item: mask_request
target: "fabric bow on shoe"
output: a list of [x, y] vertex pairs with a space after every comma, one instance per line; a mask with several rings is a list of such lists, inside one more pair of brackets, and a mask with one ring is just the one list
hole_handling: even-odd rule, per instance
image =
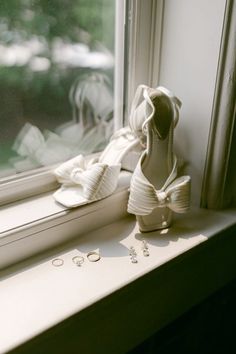
[[68, 207], [73, 207], [89, 203], [106, 197], [113, 193], [117, 186], [118, 177], [120, 172], [120, 164], [110, 166], [103, 163], [90, 163], [86, 164], [84, 157], [81, 155], [66, 162], [57, 168], [54, 172], [58, 182], [62, 183], [62, 187], [54, 193], [54, 198], [60, 203]]
[[156, 207], [162, 207], [164, 206], [169, 208], [175, 212], [180, 213], [184, 213], [189, 210], [190, 202], [190, 177], [188, 176], [183, 176], [174, 180], [166, 189], [167, 190], [155, 190], [157, 199], [157, 203]]
[[144, 175], [141, 168], [140, 161], [132, 177], [131, 184], [129, 200], [128, 205], [128, 212], [137, 215], [149, 215], [155, 208], [160, 207], [167, 207], [173, 211], [179, 213], [183, 213], [187, 212], [190, 206], [190, 194], [191, 180], [190, 176], [184, 176], [177, 178], [176, 177], [177, 172], [176, 171], [177, 160], [176, 160], [172, 171], [169, 177], [164, 185], [161, 189], [157, 190], [155, 188], [148, 180]]

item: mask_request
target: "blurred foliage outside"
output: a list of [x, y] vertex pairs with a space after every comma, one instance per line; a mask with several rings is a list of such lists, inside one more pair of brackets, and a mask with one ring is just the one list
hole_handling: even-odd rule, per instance
[[[113, 57], [114, 49], [114, 28], [115, 0], [0, 0], [0, 120], [1, 124], [0, 137], [0, 144], [2, 155], [4, 154], [4, 143], [8, 148], [21, 127], [27, 122], [37, 125], [42, 129], [46, 128], [51, 129], [72, 118], [72, 110], [69, 100], [69, 90], [76, 78], [92, 70], [103, 72], [113, 81], [113, 64], [104, 62], [106, 57]], [[93, 53], [104, 53], [104, 57], [94, 65], [86, 64], [86, 55]], [[82, 65], [72, 56], [78, 52], [82, 54]], [[18, 59], [14, 56], [13, 52], [18, 54]], [[67, 62], [66, 55], [69, 59]]]

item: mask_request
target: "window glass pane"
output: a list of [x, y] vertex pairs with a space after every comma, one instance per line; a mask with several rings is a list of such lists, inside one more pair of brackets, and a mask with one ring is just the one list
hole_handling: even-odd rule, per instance
[[85, 154], [102, 150], [111, 135], [113, 120], [113, 92], [115, 0], [0, 0], [0, 121], [1, 125], [0, 134], [0, 178], [43, 166], [51, 165], [70, 158], [80, 153]]

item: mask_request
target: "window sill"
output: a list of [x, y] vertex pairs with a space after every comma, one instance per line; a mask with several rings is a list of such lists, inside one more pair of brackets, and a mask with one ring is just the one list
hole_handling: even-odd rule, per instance
[[[235, 257], [234, 251], [236, 246], [235, 231], [235, 210], [216, 212], [204, 210], [193, 210], [188, 215], [179, 217], [172, 228], [167, 231], [144, 234], [150, 249], [150, 257], [142, 257], [140, 238], [144, 237], [138, 232], [135, 220], [131, 217], [120, 220], [82, 236], [58, 249], [34, 258], [3, 272], [0, 287], [0, 325], [1, 331], [0, 354], [20, 346], [20, 353], [31, 353], [40, 346], [40, 350], [48, 353], [49, 345], [56, 346], [57, 353], [74, 353], [80, 351], [84, 353], [124, 353], [173, 320], [225, 284], [236, 276]], [[101, 260], [96, 263], [90, 263], [86, 258], [87, 251], [100, 250]], [[128, 249], [132, 244], [138, 253], [138, 264], [132, 264], [129, 258]], [[70, 259], [77, 254], [85, 256], [85, 263], [80, 267], [76, 267]], [[64, 266], [56, 268], [51, 265], [52, 259], [59, 256], [64, 259]]]
[[1, 221], [0, 230], [0, 269], [5, 268], [15, 263], [39, 253], [55, 247], [74, 238], [106, 225], [127, 215], [126, 209], [128, 194], [128, 189], [131, 173], [122, 170], [120, 175], [116, 191], [109, 197], [91, 204], [72, 209], [68, 209], [55, 202], [51, 192], [46, 193], [19, 201], [11, 204], [0, 207], [0, 217]]

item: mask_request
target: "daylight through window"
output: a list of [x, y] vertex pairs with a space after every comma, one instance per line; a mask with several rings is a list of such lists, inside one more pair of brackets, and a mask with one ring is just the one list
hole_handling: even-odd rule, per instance
[[44, 166], [52, 165], [66, 160], [81, 153], [86, 154], [102, 150], [107, 143], [113, 131], [113, 95], [115, 0], [10, 0], [1, 0], [0, 5], [0, 120], [1, 124], [0, 135], [0, 178], [15, 175], [22, 172]]

